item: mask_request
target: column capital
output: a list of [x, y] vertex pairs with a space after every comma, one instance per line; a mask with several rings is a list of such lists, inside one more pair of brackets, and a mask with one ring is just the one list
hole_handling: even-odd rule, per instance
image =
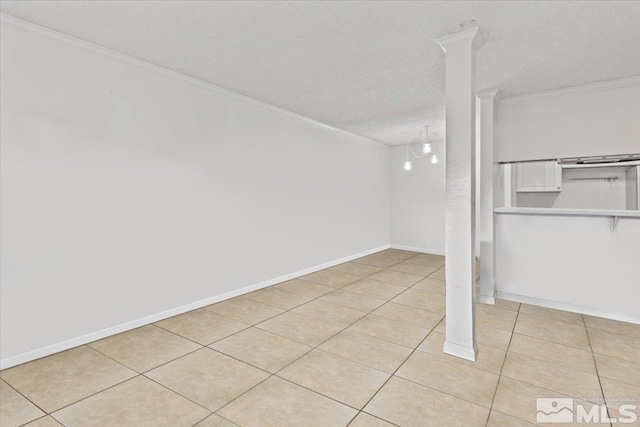
[[487, 90], [479, 92], [475, 95], [482, 101], [495, 101], [493, 102], [498, 103], [501, 101], [502, 97], [499, 89], [493, 89], [491, 90]]
[[499, 89], [488, 90], [482, 91], [477, 93], [476, 96], [480, 101], [481, 105], [486, 103], [490, 103], [493, 107], [494, 118], [497, 114], [498, 108], [502, 99], [502, 95]]
[[441, 48], [446, 52], [447, 49], [458, 45], [472, 44], [475, 49], [479, 49], [484, 43], [484, 38], [479, 28], [480, 27], [473, 27], [466, 30], [438, 38], [437, 41]]

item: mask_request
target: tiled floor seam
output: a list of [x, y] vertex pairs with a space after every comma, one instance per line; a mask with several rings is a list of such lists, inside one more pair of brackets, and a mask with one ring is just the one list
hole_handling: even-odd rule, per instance
[[[279, 379], [286, 381], [324, 397], [327, 398], [360, 412], [360, 410], [340, 401], [316, 391], [279, 376], [277, 374], [314, 350], [322, 351], [318, 347], [334, 337], [345, 330], [352, 325], [348, 325], [316, 346], [309, 349], [309, 350], [278, 370], [274, 373], [268, 372], [269, 376], [259, 383], [250, 388], [215, 411], [216, 414], [224, 408], [232, 403], [239, 398], [260, 385], [261, 384], [268, 379], [275, 376]], [[249, 364], [243, 361], [240, 362]], [[282, 337], [285, 338], [290, 339], [292, 338]], [[279, 336], [278, 334], [273, 334]], [[339, 357], [341, 356], [333, 355]]]
[[[55, 419], [52, 414], [65, 408], [69, 407], [99, 394], [110, 389], [120, 385], [126, 382], [142, 376], [143, 377], [182, 397], [212, 413], [214, 412], [176, 391], [160, 383], [145, 375], [148, 372], [196, 352], [202, 350], [206, 346], [201, 346], [201, 347], [183, 355], [175, 359], [170, 360], [144, 372], [140, 373], [130, 368], [107, 355], [95, 349], [91, 348], [93, 350], [132, 371], [136, 372], [136, 375], [118, 383], [87, 396], [74, 402], [59, 408], [51, 412], [44, 411], [46, 415], [50, 415]], [[61, 425], [61, 422], [56, 419]], [[36, 421], [33, 420], [29, 422]], [[201, 420], [197, 422], [203, 421]]]
[[[88, 398], [96, 395], [125, 382], [141, 376], [186, 399], [210, 412], [209, 416], [215, 412], [207, 408], [178, 392], [162, 384], [147, 376], [146, 374], [156, 369], [206, 348], [243, 363], [265, 372], [270, 375], [268, 378], [273, 375], [263, 369], [240, 360], [211, 348], [203, 345], [176, 333], [165, 329], [152, 323], [153, 325], [194, 343], [201, 347], [171, 360], [165, 362], [141, 373], [138, 372], [107, 355], [91, 347], [87, 344], [88, 347], [97, 352], [119, 364], [137, 373], [137, 375], [112, 386], [99, 391], [47, 414], [50, 415], [55, 412], [80, 402]], [[243, 329], [211, 343], [210, 345], [246, 330], [253, 326], [248, 326], [248, 328]], [[198, 423], [202, 421], [201, 419]]]
[[418, 382], [404, 377], [398, 376], [394, 374], [389, 378], [390, 380], [392, 376], [402, 380], [419, 386], [425, 388], [435, 391], [439, 393], [447, 395], [459, 400], [464, 401], [483, 408], [488, 410], [490, 414], [490, 407], [488, 407], [473, 401], [450, 393]]
[[36, 422], [49, 416], [51, 416], [48, 414], [46, 414], [42, 416], [27, 422], [19, 425], [18, 427], [24, 427], [31, 423]]
[[[510, 337], [509, 342], [505, 350], [505, 355], [502, 362], [500, 369], [500, 373], [498, 375], [498, 381], [496, 384], [496, 388], [492, 399], [490, 408], [485, 426], [487, 426], [493, 410], [493, 406], [497, 392], [502, 377], [502, 373], [504, 366], [509, 350], [513, 337], [516, 324], [520, 313], [521, 305], [520, 304], [516, 313], [516, 317], [513, 324], [513, 329]], [[527, 420], [522, 420], [525, 421]]]
[[143, 374], [142, 375], [143, 377], [147, 379], [174, 393], [193, 403], [209, 412], [209, 414], [205, 417], [198, 421], [198, 423], [202, 421], [208, 417], [215, 412], [208, 408], [207, 408], [201, 404], [198, 403], [193, 400], [174, 390], [165, 385], [162, 384], [147, 376]]
[[[216, 414], [224, 408], [239, 398], [255, 388], [271, 377], [275, 376], [280, 379], [284, 380], [313, 392], [314, 393], [327, 398], [354, 409], [360, 412], [360, 409], [354, 408], [351, 406], [318, 392], [314, 390], [308, 389], [308, 388], [286, 379], [276, 375], [289, 366], [308, 354], [314, 350], [324, 351], [318, 348], [318, 347], [344, 331], [345, 330], [352, 326], [354, 322], [346, 326], [317, 345], [311, 348], [306, 352], [286, 365], [281, 368], [273, 374], [269, 372], [269, 376], [259, 383], [250, 388], [235, 398], [228, 402], [219, 409], [215, 411]], [[280, 315], [299, 307], [299, 305], [289, 310], [283, 311], [285, 312], [278, 314]], [[291, 338], [285, 337], [275, 333], [267, 331], [281, 337], [292, 340]], [[314, 298], [306, 303], [308, 303], [312, 301], [320, 298], [321, 296]], [[371, 313], [373, 310], [370, 311], [365, 313], [365, 316]], [[341, 357], [333, 354], [333, 353], [325, 352], [334, 355], [332, 356]], [[334, 292], [340, 289], [336, 289]], [[258, 327], [255, 324], [254, 327]], [[350, 423], [354, 420], [352, 420], [348, 423]], [[304, 317], [309, 317], [308, 315]], [[350, 361], [350, 359], [345, 359]], [[240, 361], [244, 363], [249, 363]], [[359, 362], [351, 361], [357, 363]], [[370, 367], [368, 368], [375, 369]], [[220, 352], [223, 354], [225, 353]], [[359, 364], [365, 366], [365, 365]], [[305, 304], [300, 304], [303, 305]], [[333, 304], [336, 305], [338, 304]]]
[[[389, 377], [378, 389], [366, 403], [363, 407], [362, 411], [365, 411], [365, 409], [368, 405], [377, 395], [388, 382], [391, 378], [395, 377], [395, 374], [417, 350], [417, 346], [404, 360]], [[391, 422], [383, 418], [380, 418], [385, 421], [389, 422]], [[401, 377], [396, 377], [405, 380], [407, 380]], [[420, 386], [425, 387], [424, 385], [418, 384]], [[370, 415], [374, 415], [373, 414], [369, 414], [368, 412], [364, 412]], [[412, 382], [416, 384], [415, 382], [411, 381]]]
[[364, 411], [365, 410], [360, 410], [356, 415], [349, 423], [346, 427], [347, 427], [351, 426], [357, 417], [362, 413], [363, 413], [377, 419], [392, 425], [392, 426], [399, 427], [403, 427], [399, 425], [391, 422], [380, 417], [369, 413]]
[[[433, 331], [435, 329], [435, 325], [429, 332], [421, 341], [402, 362], [382, 385], [378, 389], [367, 402], [363, 406], [363, 413], [367, 406], [376, 396], [388, 382], [392, 378], [394, 377], [397, 372], [417, 350], [418, 348], [427, 338]], [[377, 417], [383, 420], [391, 423], [391, 422], [383, 418]], [[426, 387], [420, 384], [419, 384], [421, 387]], [[364, 412], [370, 415], [375, 416], [366, 412]], [[396, 378], [401, 378], [400, 376]], [[404, 378], [401, 379], [405, 380]]]
[[[81, 402], [94, 396], [107, 390], [111, 389], [124, 383], [128, 381], [136, 378], [142, 376], [142, 374], [136, 374], [136, 375], [132, 377], [126, 379], [110, 386], [106, 388], [91, 394], [71, 403], [58, 408], [53, 411], [49, 412], [44, 411], [47, 415], [51, 416], [55, 419], [52, 414], [56, 412], [71, 406], [77, 403]], [[56, 421], [61, 422], [56, 419]], [[31, 422], [34, 420], [30, 421]]]
[[[591, 352], [592, 358], [593, 360], [599, 387], [602, 394], [603, 399], [606, 399], [606, 398], [602, 384], [600, 375], [598, 370], [598, 366], [593, 350], [589, 333], [589, 329], [586, 324], [586, 322], [582, 314], [583, 325], [584, 325], [587, 338]], [[607, 415], [610, 419], [611, 414], [609, 412], [609, 407], [610, 406], [606, 405], [607, 410]], [[610, 427], [612, 425], [610, 421]], [[606, 400], [604, 403], [606, 404]]]
[[[595, 330], [604, 333], [613, 334], [625, 337], [635, 338], [636, 339], [640, 339], [640, 336], [635, 335], [631, 335], [624, 333], [616, 332], [609, 330], [591, 326], [586, 325], [585, 321], [585, 326], [588, 332], [590, 329]], [[584, 314], [583, 316], [583, 321], [584, 319]]]
[[0, 381], [1, 380], [4, 382], [12, 389], [17, 393], [24, 398], [33, 405], [44, 413], [47, 414], [47, 412], [26, 396], [18, 390], [7, 381], [5, 379], [1, 379], [0, 377]]
[[[378, 389], [362, 408], [362, 412], [375, 417], [394, 425], [397, 425], [388, 420], [381, 418], [369, 413], [364, 410], [367, 406], [376, 396], [384, 387], [389, 381], [393, 377], [399, 378], [403, 380], [434, 391], [471, 403], [477, 406], [486, 407], [479, 404], [455, 395], [419, 383], [402, 377], [396, 376], [396, 374], [409, 359], [416, 351], [421, 351], [417, 349], [431, 334], [435, 329], [437, 325], [436, 324], [429, 332], [420, 342], [402, 362], [383, 384]], [[489, 414], [491, 414], [491, 410], [489, 408]], [[487, 423], [488, 421], [488, 415], [487, 416]], [[497, 383], [496, 388], [497, 390]]]
[[[414, 350], [418, 348], [426, 338], [435, 328], [446, 316], [440, 313], [431, 312], [431, 311], [420, 309], [429, 313], [438, 315], [443, 317], [433, 328], [431, 328], [427, 334], [416, 347], [413, 348], [405, 346], [401, 344], [381, 338], [377, 337], [372, 337], [381, 340], [407, 348]], [[417, 308], [406, 305], [391, 301], [400, 295], [409, 290], [413, 287], [407, 287], [407, 288], [391, 299], [384, 304], [392, 302], [395, 304], [403, 305], [404, 307]], [[385, 319], [396, 322], [416, 327], [415, 325], [405, 322], [387, 318], [383, 316], [376, 315], [376, 316], [385, 318]], [[376, 308], [367, 313], [367, 315], [374, 314], [373, 312], [380, 307], [376, 307]], [[361, 334], [371, 336], [366, 333], [355, 331]], [[383, 271], [387, 269], [383, 269]], [[355, 294], [358, 295], [360, 294]], [[355, 323], [358, 321], [354, 322]], [[427, 328], [422, 328], [425, 329]]]
[[196, 344], [200, 346], [200, 347], [187, 353], [181, 355], [177, 357], [162, 363], [147, 370], [142, 372], [139, 372], [130, 367], [129, 367], [108, 355], [90, 346], [91, 343], [87, 344], [88, 347], [104, 356], [125, 367], [135, 372], [139, 375], [144, 375], [149, 372], [155, 369], [182, 358], [185, 357], [206, 347], [201, 344], [196, 342], [192, 340], [158, 326], [160, 328], [164, 330]]
[[[206, 310], [225, 318], [231, 320], [241, 323], [245, 323], [237, 319], [235, 319], [226, 315], [215, 312], [206, 308], [207, 307], [235, 299], [244, 297], [249, 294], [245, 294], [234, 297], [224, 300], [220, 301], [217, 303], [200, 308]], [[284, 309], [271, 305], [253, 300], [250, 301], [254, 302], [271, 307], [277, 308], [281, 310], [285, 310]], [[283, 313], [279, 313], [272, 316], [266, 318], [258, 323], [260, 323], [278, 316], [287, 311], [283, 311]], [[188, 312], [182, 313], [185, 314], [190, 313], [194, 310]], [[256, 325], [254, 324], [249, 326], [252, 327]], [[261, 289], [267, 289], [267, 287]], [[167, 319], [162, 319], [165, 320]]]
[[[342, 307], [346, 307], [342, 305], [328, 301], [323, 300], [319, 299], [330, 294], [344, 289], [338, 288], [333, 291], [323, 295], [316, 297], [311, 300], [283, 312], [273, 317], [276, 317], [287, 312], [292, 311], [297, 308], [304, 305], [309, 303], [315, 300], [319, 300], [336, 306]], [[369, 311], [365, 312], [361, 310], [351, 308], [356, 311], [359, 311], [365, 315], [357, 320], [351, 323], [346, 327], [338, 333], [343, 331], [359, 321], [360, 320], [368, 315], [372, 314], [376, 315], [373, 312], [383, 305], [375, 308]], [[393, 344], [400, 345], [403, 347], [411, 349], [412, 348], [381, 338], [373, 337]], [[412, 326], [416, 326], [409, 323], [392, 319], [389, 319], [383, 316], [378, 316], [393, 321]], [[305, 317], [314, 319], [319, 321], [319, 319], [306, 315], [303, 313], [293, 312], [300, 315]], [[424, 311], [444, 317], [444, 315], [440, 313], [437, 313], [426, 310], [422, 310]], [[393, 298], [395, 298], [411, 288], [412, 287], [408, 287]], [[359, 296], [364, 296], [362, 295], [351, 292], [345, 290], [345, 291]], [[411, 307], [403, 304], [395, 303], [407, 307], [414, 308], [416, 307]], [[291, 338], [282, 336], [281, 337], [296, 341]], [[281, 336], [279, 334], [269, 331], [267, 331], [276, 335]], [[391, 299], [390, 300], [386, 300], [385, 304], [391, 302]], [[259, 323], [252, 327], [257, 327], [261, 322]], [[364, 335], [368, 335], [361, 332], [358, 332]], [[321, 345], [328, 340], [327, 340], [320, 344]], [[283, 309], [279, 307], [275, 308]], [[331, 339], [334, 335], [328, 339]], [[383, 271], [387, 269], [383, 269]], [[265, 319], [265, 321], [267, 320], [269, 319]], [[314, 282], [309, 282], [312, 283]], [[344, 285], [347, 286], [349, 285]]]
[[[538, 336], [530, 335], [526, 333], [522, 332], [516, 332], [515, 329], [515, 325], [512, 334], [524, 335], [524, 336], [536, 339], [547, 342], [552, 344], [561, 345], [575, 349], [584, 351], [588, 351], [583, 347], [579, 347], [571, 345], [567, 343], [560, 343], [555, 341], [551, 341], [547, 339]], [[579, 326], [574, 324], [573, 324], [575, 326]], [[529, 313], [524, 313], [527, 314]]]
[[[375, 369], [368, 366], [352, 360], [336, 355], [332, 353], [323, 351], [324, 350], [319, 349], [320, 346], [331, 339], [344, 331], [350, 327], [359, 320], [354, 321], [356, 322], [351, 323], [325, 340], [320, 343], [316, 346], [311, 348], [311, 349], [281, 368], [273, 374], [269, 373], [270, 375], [266, 379], [255, 385], [234, 399], [228, 402], [223, 406], [216, 411], [217, 414], [220, 411], [225, 407], [229, 405], [234, 401], [250, 391], [265, 381], [269, 378], [273, 376], [277, 376], [277, 378], [284, 380], [313, 392], [314, 393], [330, 399], [335, 401], [343, 405], [347, 406], [356, 410], [359, 412], [361, 411], [360, 409], [356, 408], [344, 403], [318, 392], [314, 390], [308, 389], [308, 388], [298, 384], [285, 378], [283, 378], [277, 375], [279, 373], [286, 368], [314, 350], [318, 350], [346, 360], [348, 360], [352, 362], [357, 363], [362, 366], [369, 367], [367, 368]], [[368, 312], [362, 312], [366, 315], [365, 316], [372, 313], [377, 307], [375, 309], [371, 310]], [[280, 315], [299, 307], [300, 306], [296, 306], [296, 307], [279, 314]], [[327, 294], [324, 295], [327, 295], [336, 291], [340, 290], [342, 288], [339, 288]], [[274, 335], [276, 335], [280, 336], [284, 338], [290, 339], [292, 338], [285, 337], [274, 333]], [[312, 301], [315, 300], [320, 298], [321, 296], [314, 298]], [[368, 404], [370, 400], [363, 406], [363, 408]], [[399, 365], [401, 366], [407, 360], [405, 359], [402, 364]], [[382, 388], [382, 385], [374, 395]], [[394, 375], [392, 374], [388, 377], [390, 378]], [[388, 380], [388, 378], [383, 385], [384, 386]], [[413, 354], [414, 349], [410, 354]], [[258, 325], [254, 325], [255, 328]], [[354, 420], [352, 420], [348, 423], [350, 423]], [[311, 302], [311, 301], [306, 302], [308, 303]], [[423, 342], [421, 341], [420, 345]], [[333, 305], [337, 305], [339, 304], [335, 304]], [[308, 317], [310, 316], [306, 316], [304, 317]], [[246, 363], [248, 362], [244, 362], [242, 363]], [[300, 304], [303, 305], [305, 304]], [[389, 342], [391, 341], [386, 341]], [[407, 348], [409, 347], [404, 347]]]
[[[114, 362], [136, 373], [136, 375], [119, 382], [82, 398], [69, 404], [63, 406], [54, 410], [55, 411], [48, 412], [40, 407], [34, 402], [30, 399], [21, 393], [5, 380], [3, 379], [4, 382], [9, 385], [16, 391], [31, 403], [47, 415], [50, 415], [58, 411], [82, 401], [121, 384], [128, 381], [143, 375], [134, 370], [91, 347], [87, 344], [83, 344], [64, 351], [66, 351], [85, 346], [98, 353], [108, 358]], [[36, 420], [32, 420], [24, 424], [25, 425]]]

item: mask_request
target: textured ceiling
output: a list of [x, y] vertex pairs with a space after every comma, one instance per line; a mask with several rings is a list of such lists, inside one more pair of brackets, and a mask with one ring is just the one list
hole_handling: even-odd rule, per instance
[[434, 39], [460, 30], [463, 22], [474, 20], [484, 33], [486, 43], [477, 54], [477, 90], [500, 88], [505, 97], [640, 74], [640, 1], [533, 2], [520, 1], [472, 2], [295, 2], [115, 1], [1, 1], [0, 8], [3, 12], [199, 79], [250, 97], [387, 144], [401, 144], [418, 138], [421, 127], [428, 123], [434, 126], [436, 140], [444, 134], [444, 55]]

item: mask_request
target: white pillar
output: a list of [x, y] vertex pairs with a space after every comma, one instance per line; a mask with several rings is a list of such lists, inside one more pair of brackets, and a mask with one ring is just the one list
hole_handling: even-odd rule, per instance
[[443, 352], [475, 362], [477, 352], [477, 345], [475, 337], [475, 260], [474, 256], [475, 210], [475, 50], [481, 46], [483, 40], [479, 28], [475, 27], [437, 40], [446, 55], [446, 245], [446, 338]]
[[499, 165], [494, 163], [494, 131], [497, 119], [497, 109], [500, 101], [499, 90], [489, 90], [477, 94], [480, 104], [480, 196], [480, 230], [479, 234], [480, 244], [480, 290], [479, 301], [484, 303], [495, 304], [494, 255], [493, 241], [494, 237], [494, 216], [493, 211], [495, 207], [493, 193], [496, 186], [500, 187], [500, 183], [495, 182], [500, 178]]

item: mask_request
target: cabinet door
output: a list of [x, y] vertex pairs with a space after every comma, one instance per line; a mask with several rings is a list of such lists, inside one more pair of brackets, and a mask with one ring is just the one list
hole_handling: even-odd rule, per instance
[[519, 192], [557, 192], [561, 191], [562, 173], [561, 165], [556, 161], [541, 161], [537, 162], [516, 163], [517, 175], [517, 183], [516, 190]]

